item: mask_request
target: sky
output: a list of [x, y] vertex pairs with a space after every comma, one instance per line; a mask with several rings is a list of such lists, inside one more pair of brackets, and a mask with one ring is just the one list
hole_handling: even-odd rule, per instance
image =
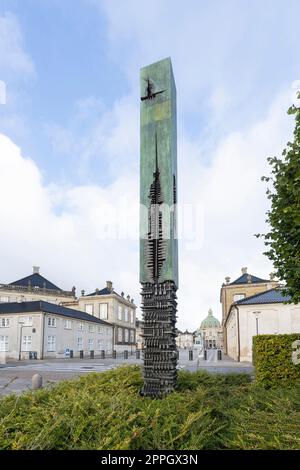
[[139, 111], [139, 68], [166, 57], [171, 57], [177, 89], [178, 161], [178, 202], [186, 209], [182, 218], [183, 233], [179, 245], [178, 328], [195, 330], [211, 307], [216, 317], [221, 319], [220, 288], [226, 275], [236, 280], [245, 265], [253, 275], [265, 278], [272, 272], [272, 266], [264, 254], [263, 242], [253, 234], [266, 232], [265, 215], [268, 208], [265, 183], [259, 179], [269, 171], [267, 157], [280, 155], [293, 130], [293, 118], [285, 112], [294, 101], [300, 82], [300, 58], [298, 48], [299, 0], [151, 0], [0, 0], [0, 282], [7, 283], [29, 274], [33, 265], [41, 266], [41, 274], [66, 290], [76, 286], [78, 294], [104, 287], [106, 280], [112, 280], [117, 293], [123, 291], [140, 304], [140, 289], [138, 277]]

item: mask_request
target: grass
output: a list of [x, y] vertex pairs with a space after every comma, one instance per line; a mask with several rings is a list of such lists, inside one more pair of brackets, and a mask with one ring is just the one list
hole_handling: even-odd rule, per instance
[[142, 383], [140, 368], [136, 366], [127, 366], [100, 374], [92, 373], [75, 380], [61, 382], [50, 389], [43, 389], [18, 396], [11, 395], [0, 400], [0, 449], [162, 449], [190, 450], [211, 449], [300, 449], [300, 387], [285, 389], [278, 388], [266, 390], [250, 382], [250, 378], [246, 374], [214, 375], [203, 372], [180, 372], [177, 391], [162, 400], [156, 400], [140, 397], [139, 393]]

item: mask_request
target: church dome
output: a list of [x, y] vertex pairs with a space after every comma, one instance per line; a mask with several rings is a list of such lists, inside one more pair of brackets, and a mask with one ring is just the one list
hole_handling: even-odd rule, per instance
[[201, 329], [206, 328], [215, 328], [220, 327], [220, 323], [218, 319], [213, 316], [213, 313], [211, 309], [209, 309], [207, 317], [203, 320], [200, 327]]

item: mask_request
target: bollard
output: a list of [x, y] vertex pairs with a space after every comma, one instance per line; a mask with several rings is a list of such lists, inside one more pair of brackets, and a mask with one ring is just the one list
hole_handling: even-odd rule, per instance
[[84, 354], [83, 350], [80, 350], [80, 359], [83, 359], [84, 355]]
[[128, 359], [128, 350], [124, 350], [124, 359]]
[[105, 350], [101, 350], [100, 353], [100, 357], [101, 359], [105, 359]]
[[217, 351], [217, 356], [218, 360], [222, 360], [222, 351], [220, 350]]
[[32, 389], [35, 390], [41, 388], [42, 388], [42, 376], [39, 374], [34, 374], [32, 378]]
[[115, 350], [113, 350], [113, 359], [116, 359], [117, 355], [117, 351]]
[[207, 360], [207, 351], [205, 348], [204, 353], [204, 360]]
[[73, 350], [70, 350], [70, 356], [68, 357], [73, 358]]
[[193, 359], [193, 350], [189, 350], [189, 360], [192, 361]]
[[140, 350], [136, 350], [136, 359], [140, 359]]
[[94, 359], [94, 350], [91, 350], [90, 353], [90, 358], [93, 359]]

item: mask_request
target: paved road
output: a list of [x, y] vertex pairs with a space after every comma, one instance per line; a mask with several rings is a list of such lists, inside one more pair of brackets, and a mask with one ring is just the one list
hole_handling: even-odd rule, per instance
[[[11, 362], [4, 365], [0, 365], [0, 395], [6, 395], [12, 393], [19, 393], [30, 389], [32, 376], [36, 373], [42, 374], [44, 386], [66, 379], [70, 379], [91, 372], [103, 372], [127, 364], [142, 364], [142, 360], [137, 360], [134, 355], [129, 355], [127, 361], [121, 357], [114, 359], [110, 358], [102, 359], [61, 359], [34, 361]], [[188, 351], [181, 350], [179, 357], [179, 369], [194, 371], [203, 369], [213, 373], [245, 372], [253, 374], [253, 366], [248, 363], [237, 363], [226, 357], [220, 362], [217, 358], [217, 350], [208, 351], [207, 360], [198, 357], [197, 351], [194, 351], [192, 362], [189, 360]]]

